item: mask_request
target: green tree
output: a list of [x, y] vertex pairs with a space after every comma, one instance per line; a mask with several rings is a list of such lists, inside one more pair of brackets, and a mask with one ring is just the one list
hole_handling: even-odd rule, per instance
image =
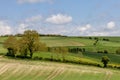
[[63, 61], [65, 61], [65, 57], [68, 52], [68, 48], [64, 47], [60, 47], [59, 49], [59, 53], [62, 55]]
[[107, 68], [107, 65], [110, 60], [107, 56], [103, 56], [101, 62], [103, 62], [105, 68], [106, 66]]
[[13, 56], [14, 57], [17, 52], [19, 48], [18, 46], [18, 42], [16, 38], [13, 36], [9, 36], [8, 39], [7, 38], [3, 44], [3, 47], [7, 49], [8, 51], [7, 55], [9, 56]]
[[21, 56], [26, 57], [27, 57], [28, 53], [28, 45], [27, 45], [25, 40], [21, 38], [21, 40], [20, 38], [18, 42], [19, 44], [19, 51]]
[[116, 50], [116, 54], [120, 54], [120, 48]]
[[51, 59], [53, 59], [53, 55], [54, 54], [56, 54], [57, 59], [59, 59], [59, 48], [57, 47], [53, 47], [52, 49], [51, 47], [51, 52], [54, 53], [51, 55]]
[[[28, 30], [24, 32], [23, 37], [21, 39], [22, 40], [22, 46], [21, 46], [22, 47], [21, 49], [23, 50], [23, 52], [27, 53], [25, 55], [27, 54], [28, 51], [30, 53], [30, 57], [32, 58], [34, 52], [36, 52], [36, 51], [45, 50], [45, 48], [47, 49], [45, 44], [41, 43], [39, 39], [39, 35], [37, 31], [34, 31], [34, 30]], [[22, 46], [23, 46], [23, 47]]]

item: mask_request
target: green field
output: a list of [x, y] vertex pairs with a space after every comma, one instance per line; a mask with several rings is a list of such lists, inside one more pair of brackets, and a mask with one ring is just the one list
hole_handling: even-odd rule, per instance
[[[7, 53], [7, 50], [3, 48], [3, 42], [8, 38], [6, 37], [1, 37], [0, 40], [0, 79], [3, 80], [97, 80], [119, 80], [120, 78], [120, 73], [119, 69], [113, 70], [115, 69], [107, 69], [91, 66], [79, 64], [80, 65], [76, 64], [55, 62], [50, 62], [43, 60], [47, 58], [49, 58], [50, 59], [52, 54], [54, 59], [58, 59], [58, 58], [62, 60], [62, 56], [61, 55], [49, 52], [38, 52], [34, 53], [33, 58], [36, 57], [41, 57], [44, 59], [42, 60], [28, 60], [14, 59], [10, 59], [6, 57], [2, 57]], [[68, 53], [65, 58], [67, 59], [65, 60], [75, 61], [79, 61], [87, 63], [97, 63], [103, 66], [101, 59], [102, 56], [107, 55], [110, 59], [109, 65], [119, 65], [120, 67], [120, 55], [118, 55], [114, 52], [120, 47], [120, 37], [99, 37], [99, 40], [96, 46], [95, 46], [92, 44], [96, 41], [93, 39], [89, 39], [89, 37], [40, 37], [40, 41], [44, 42], [49, 47], [63, 47], [74, 48], [78, 47], [81, 48], [85, 48], [86, 52], [82, 53]], [[95, 53], [98, 51], [103, 51], [106, 50], [108, 51], [108, 54], [100, 53]], [[104, 41], [101, 39], [106, 38], [110, 40], [108, 41]], [[92, 38], [94, 38], [93, 36]]]
[[[89, 39], [89, 37], [40, 37], [40, 41], [44, 42], [44, 44], [45, 42], [47, 46], [52, 47], [56, 47], [65, 46], [70, 48], [74, 47], [85, 48], [86, 50], [86, 52], [82, 54], [82, 57], [88, 59], [92, 61], [95, 61], [100, 62], [101, 57], [105, 55], [107, 55], [111, 59], [110, 63], [120, 64], [120, 55], [116, 55], [115, 53], [116, 49], [118, 49], [120, 46], [120, 37], [99, 37], [98, 36], [99, 40], [96, 46], [93, 45], [93, 44], [95, 41], [93, 36], [92, 39]], [[2, 43], [8, 38], [6, 37], [1, 37], [0, 40], [0, 54], [5, 54], [7, 52], [5, 48], [4, 50]], [[47, 52], [41, 52], [43, 53], [38, 52], [34, 54], [34, 56], [38, 56], [46, 58], [50, 58], [52, 54]], [[70, 59], [72, 58], [73, 60], [73, 57], [77, 58], [81, 58], [81, 54], [73, 54], [69, 53], [68, 55], [67, 53], [67, 58]], [[105, 51], [103, 50], [107, 50], [109, 54], [97, 53], [95, 52], [100, 51]], [[108, 41], [104, 41], [101, 39], [106, 38], [110, 40]]]
[[97, 37], [99, 38], [99, 40], [96, 46], [95, 46], [92, 44], [96, 41], [94, 39], [90, 39], [87, 37], [41, 37], [41, 41], [47, 44], [47, 46], [52, 47], [60, 46], [75, 47], [82, 47], [86, 48], [87, 51], [96, 52], [99, 50], [104, 51], [102, 50], [106, 50], [110, 53], [115, 53], [116, 52], [116, 48], [117, 50], [120, 46], [120, 37], [106, 37], [106, 38], [110, 40], [111, 41], [105, 41], [101, 40], [105, 37]]
[[107, 69], [95, 67], [90, 66], [78, 65], [69, 64], [61, 63], [47, 62], [43, 61], [39, 61], [23, 60], [11, 59], [5, 58], [1, 56], [0, 57], [0, 79], [3, 80], [97, 80], [95, 79], [100, 80], [119, 80], [120, 78], [120, 71], [118, 70]]

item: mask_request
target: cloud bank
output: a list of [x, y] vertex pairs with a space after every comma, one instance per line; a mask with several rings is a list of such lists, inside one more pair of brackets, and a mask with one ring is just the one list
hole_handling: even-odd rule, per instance
[[[23, 20], [21, 21], [23, 22], [18, 23], [14, 26], [10, 26], [10, 24], [8, 24], [8, 23], [4, 21], [0, 21], [0, 35], [12, 34], [18, 33], [22, 33], [26, 30], [31, 29], [37, 30], [39, 33], [44, 34], [59, 34], [71, 36], [119, 36], [120, 28], [118, 25], [117, 27], [117, 22], [113, 21], [110, 21], [104, 24], [100, 25], [96, 24], [98, 25], [92, 25], [91, 23], [85, 24], [74, 24], [73, 21], [72, 16], [70, 16], [63, 14], [56, 14], [58, 15], [53, 14], [52, 16], [48, 17], [43, 16], [41, 15], [37, 15], [29, 17]], [[13, 32], [14, 30], [14, 33]]]

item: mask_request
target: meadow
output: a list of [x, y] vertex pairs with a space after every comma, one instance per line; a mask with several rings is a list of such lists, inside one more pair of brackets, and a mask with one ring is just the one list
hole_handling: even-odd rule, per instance
[[[7, 52], [7, 50], [3, 48], [3, 42], [8, 38], [6, 37], [1, 37], [0, 40], [0, 79], [3, 80], [97, 80], [119, 80], [120, 78], [120, 73], [119, 69], [104, 68], [86, 65], [80, 64], [74, 64], [68, 63], [54, 62], [44, 60], [46, 59], [50, 59], [52, 54], [54, 59], [61, 59], [62, 61], [62, 57], [60, 54], [56, 54], [51, 52], [35, 52], [33, 56], [33, 59], [25, 59], [11, 58], [4, 56]], [[79, 48], [85, 48], [85, 52], [73, 53], [69, 53], [65, 56], [66, 60], [74, 61], [78, 61], [86, 63], [99, 64], [102, 66], [103, 66], [101, 59], [102, 56], [107, 55], [110, 59], [110, 61], [108, 65], [119, 65], [120, 67], [120, 55], [116, 54], [116, 48], [117, 50], [120, 46], [120, 37], [98, 37], [99, 39], [98, 43], [94, 47], [93, 43], [96, 41], [93, 36], [92, 39], [89, 39], [89, 37], [40, 37], [40, 41], [46, 43], [47, 46], [50, 47], [58, 47]], [[102, 53], [97, 53], [97, 51], [103, 51], [106, 50], [108, 51], [108, 54]], [[32, 60], [36, 57], [42, 57], [42, 59], [40, 60]], [[108, 41], [103, 41], [103, 38], [106, 38], [110, 40]]]
[[[46, 46], [53, 47], [65, 46], [70, 47], [79, 47], [84, 48], [87, 50], [85, 51], [93, 52], [97, 52], [99, 49], [101, 51], [106, 50], [110, 53], [114, 53], [113, 54], [116, 52], [116, 48], [117, 50], [120, 46], [120, 37], [99, 37], [98, 36], [99, 40], [96, 46], [93, 45], [93, 44], [96, 40], [95, 41], [93, 36], [92, 38], [94, 39], [89, 39], [89, 37], [43, 37], [39, 38], [42, 39], [40, 40], [48, 45]], [[104, 41], [101, 39], [106, 38], [110, 40], [108, 41]]]
[[[83, 53], [70, 53], [66, 55], [67, 60], [68, 59], [81, 58], [81, 59], [84, 58], [88, 60], [100, 63], [101, 59], [102, 56], [107, 55], [110, 59], [111, 60], [110, 63], [113, 64], [113, 63], [116, 64], [120, 64], [120, 55], [118, 55], [117, 56], [116, 51], [120, 46], [120, 37], [97, 37], [99, 40], [96, 46], [95, 46], [92, 44], [96, 41], [95, 40], [94, 38], [96, 37], [92, 37], [92, 39], [89, 39], [89, 37], [60, 37], [62, 36], [56, 37], [48, 37], [44, 36], [46, 37], [40, 37], [40, 41], [44, 43], [49, 47], [63, 47], [74, 48], [78, 47], [79, 48], [85, 48], [85, 52]], [[34, 55], [34, 57], [39, 56], [37, 57], [50, 58], [52, 54], [53, 53], [48, 52], [36, 52]], [[3, 47], [2, 43], [8, 38], [6, 37], [1, 37], [0, 40], [0, 54], [6, 54], [7, 50], [3, 48]], [[97, 53], [97, 51], [103, 51], [106, 50], [108, 51], [108, 54], [101, 53]], [[104, 38], [109, 39], [109, 41], [103, 41]], [[55, 54], [54, 53], [54, 58], [57, 58]], [[18, 38], [20, 38], [19, 36]]]

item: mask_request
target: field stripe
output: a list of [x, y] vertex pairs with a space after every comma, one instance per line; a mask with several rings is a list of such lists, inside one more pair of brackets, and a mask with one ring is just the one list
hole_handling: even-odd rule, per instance
[[[34, 80], [38, 79], [38, 77], [45, 75], [49, 75], [50, 71], [51, 71], [51, 67], [38, 66], [38, 67], [34, 69], [36, 69], [36, 73], [34, 74], [36, 74], [34, 78], [32, 79]], [[39, 71], [39, 72], [38, 73], [38, 71]], [[45, 73], [46, 72], [48, 73]]]
[[18, 74], [21, 69], [21, 66], [16, 66], [18, 67], [13, 66], [9, 68], [11, 68], [11, 70], [10, 74], [6, 77], [3, 79], [7, 80], [8, 79], [9, 80], [10, 76], [11, 78], [12, 76], [17, 74], [17, 72]]
[[8, 70], [9, 67], [6, 63], [5, 66], [3, 66], [0, 70], [0, 75], [1, 75]]
[[47, 80], [51, 80], [57, 76], [58, 75], [62, 74], [64, 71], [64, 69], [62, 68], [58, 68], [54, 70], [46, 79]]
[[[23, 74], [25, 74], [18, 79], [16, 80], [23, 80], [24, 78], [25, 77], [30, 74], [33, 72], [31, 71], [35, 68], [32, 66], [27, 65], [29, 66], [25, 69], [27, 70], [24, 70]], [[23, 67], [24, 69], [24, 66]]]

